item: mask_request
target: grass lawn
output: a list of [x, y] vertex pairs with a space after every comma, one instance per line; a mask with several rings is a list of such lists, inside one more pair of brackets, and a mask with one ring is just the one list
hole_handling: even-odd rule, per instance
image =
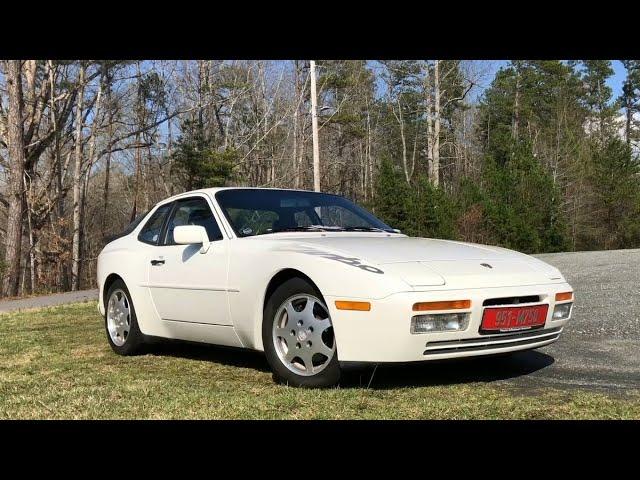
[[67, 419], [160, 418], [321, 419], [582, 419], [640, 418], [640, 392], [632, 392], [619, 397], [576, 390], [558, 390], [548, 389], [526, 390], [505, 384], [488, 384], [478, 372], [491, 367], [493, 360], [477, 360], [446, 367], [446, 375], [438, 374], [438, 366], [378, 369], [369, 388], [370, 371], [348, 373], [342, 387], [328, 390], [302, 390], [274, 384], [266, 362], [261, 354], [217, 347], [169, 342], [153, 345], [148, 354], [135, 357], [120, 357], [112, 352], [106, 340], [102, 321], [93, 302], [0, 315], [0, 418], [25, 419], [60, 418]]

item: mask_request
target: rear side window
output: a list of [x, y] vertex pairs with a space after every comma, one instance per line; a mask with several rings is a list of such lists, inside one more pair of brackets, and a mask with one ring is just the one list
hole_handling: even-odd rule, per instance
[[203, 226], [206, 230], [210, 241], [221, 240], [223, 237], [216, 221], [206, 200], [200, 197], [178, 200], [175, 207], [168, 222], [165, 240], [165, 245], [175, 245], [173, 233], [176, 226], [189, 225], [194, 225]]
[[119, 233], [109, 236], [105, 238], [105, 245], [117, 239], [125, 236], [133, 232], [144, 218], [147, 216], [150, 210], [147, 210], [146, 212], [136, 217], [135, 220], [125, 227], [125, 229]]
[[161, 206], [153, 213], [140, 232], [138, 239], [139, 241], [153, 245], [158, 245], [163, 225], [168, 214], [171, 208], [172, 204], [170, 203]]

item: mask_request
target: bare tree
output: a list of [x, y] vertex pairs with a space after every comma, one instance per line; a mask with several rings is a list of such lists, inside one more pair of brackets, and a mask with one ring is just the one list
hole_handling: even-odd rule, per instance
[[22, 236], [22, 224], [24, 200], [24, 189], [25, 149], [23, 131], [23, 116], [24, 102], [22, 86], [22, 61], [18, 60], [4, 61], [8, 90], [7, 140], [9, 155], [10, 176], [7, 200], [8, 205], [5, 247], [5, 262], [7, 266], [7, 272], [3, 280], [2, 290], [3, 296], [14, 296], [18, 294], [20, 271]]
[[310, 64], [311, 94], [311, 106], [312, 128], [313, 154], [313, 167], [314, 191], [320, 191], [321, 186], [320, 181], [320, 162], [318, 129], [317, 110], [316, 72], [315, 67], [315, 61], [311, 59]]
[[72, 275], [71, 288], [73, 291], [78, 290], [79, 286], [80, 262], [80, 249], [81, 193], [81, 179], [83, 159], [83, 111], [85, 84], [85, 65], [81, 64], [79, 69], [78, 80], [79, 89], [78, 98], [78, 102], [76, 108], [75, 125], [76, 131], [75, 136], [74, 159], [73, 192], [73, 232], [72, 255]]

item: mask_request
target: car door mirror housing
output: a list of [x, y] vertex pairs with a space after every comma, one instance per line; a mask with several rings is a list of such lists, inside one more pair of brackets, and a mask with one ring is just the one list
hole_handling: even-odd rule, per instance
[[206, 253], [209, 248], [210, 242], [205, 228], [197, 225], [185, 225], [181, 226], [176, 226], [173, 232], [175, 244], [186, 245], [201, 244], [200, 253]]

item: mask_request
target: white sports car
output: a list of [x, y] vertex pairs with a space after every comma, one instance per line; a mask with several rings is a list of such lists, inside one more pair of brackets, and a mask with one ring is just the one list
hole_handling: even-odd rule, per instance
[[126, 356], [137, 352], [148, 337], [160, 337], [263, 350], [277, 380], [296, 386], [329, 386], [339, 382], [341, 365], [352, 363], [410, 362], [502, 353], [536, 348], [556, 342], [572, 312], [573, 290], [557, 269], [533, 257], [502, 248], [453, 241], [406, 237], [352, 202], [337, 195], [295, 190], [240, 188], [220, 188], [186, 192], [163, 201], [104, 247], [98, 258], [99, 311], [104, 315], [108, 341], [115, 352]]

